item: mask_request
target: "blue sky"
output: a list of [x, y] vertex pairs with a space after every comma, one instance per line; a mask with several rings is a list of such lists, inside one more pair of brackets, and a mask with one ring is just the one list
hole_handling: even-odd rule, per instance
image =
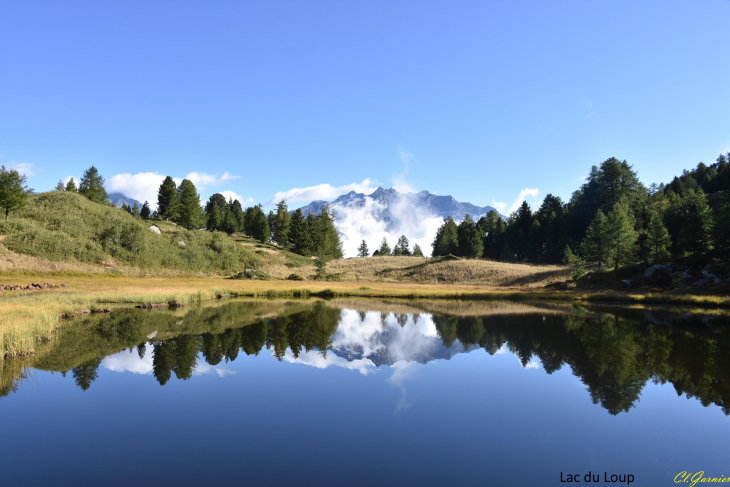
[[190, 2], [53, 2], [4, 0], [0, 8], [0, 163], [24, 170], [36, 191], [50, 190], [57, 182], [94, 164], [114, 187], [141, 195], [152, 194], [163, 175], [196, 180], [204, 196], [226, 190], [248, 201], [267, 203], [278, 194], [288, 196], [293, 208], [316, 196], [330, 198], [346, 190], [393, 186], [436, 192], [481, 205], [503, 202], [506, 212], [521, 192], [541, 199], [548, 191], [568, 199], [592, 166], [612, 156], [631, 162], [645, 183], [666, 181], [700, 161], [712, 163], [720, 152], [730, 150], [730, 1], [657, 1], [293, 2], [272, 1]]

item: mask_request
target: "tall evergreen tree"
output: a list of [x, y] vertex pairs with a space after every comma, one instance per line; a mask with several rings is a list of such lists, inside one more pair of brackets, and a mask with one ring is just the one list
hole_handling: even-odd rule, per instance
[[263, 243], [269, 242], [270, 238], [270, 230], [267, 218], [263, 211], [261, 211], [256, 215], [255, 228], [255, 233], [254, 237]]
[[177, 187], [172, 177], [167, 176], [159, 187], [158, 192], [157, 211], [158, 215], [166, 221], [168, 221], [177, 217], [179, 208], [179, 203]]
[[276, 210], [274, 222], [272, 229], [272, 239], [278, 244], [284, 247], [288, 247], [288, 236], [291, 218], [288, 209], [287, 205], [285, 200], [281, 200], [276, 206]]
[[0, 207], [5, 211], [5, 221], [8, 221], [10, 212], [18, 210], [25, 207], [28, 195], [31, 191], [26, 184], [27, 179], [26, 175], [22, 175], [15, 169], [7, 170], [4, 165], [0, 167]]
[[470, 258], [478, 258], [482, 256], [483, 250], [483, 232], [480, 226], [479, 228], [468, 213], [457, 227], [458, 249], [458, 255]]
[[400, 249], [401, 255], [406, 256], [410, 256], [411, 252], [409, 248], [409, 242], [405, 235], [402, 235], [397, 242], [396, 247]]
[[[586, 260], [598, 264], [599, 272], [603, 267], [609, 260], [610, 251], [609, 248], [609, 236], [607, 219], [602, 211], [598, 210], [595, 217], [588, 228], [582, 245]], [[567, 247], [568, 251], [571, 248]]]
[[69, 192], [73, 192], [76, 193], [78, 192], [76, 184], [73, 177], [71, 177], [67, 183], [66, 186], [65, 190]]
[[392, 252], [392, 256], [403, 256], [403, 253], [400, 246], [396, 245], [395, 247], [394, 245]]
[[94, 202], [106, 205], [109, 203], [109, 198], [104, 186], [104, 179], [93, 165], [83, 173], [79, 187], [79, 193], [88, 199]]
[[240, 202], [238, 200], [234, 200], [230, 206], [230, 210], [237, 222], [236, 229], [237, 232], [240, 232], [244, 230], [245, 215]]
[[715, 248], [725, 256], [730, 255], [730, 191], [725, 191], [722, 197], [718, 216], [714, 226]]
[[175, 222], [189, 230], [200, 228], [202, 215], [200, 197], [194, 184], [189, 179], [184, 179], [177, 190], [178, 196], [175, 198], [178, 203], [177, 215], [175, 218]]
[[363, 239], [359, 247], [358, 248], [358, 257], [362, 257], [361, 258], [370, 256], [369, 255], [369, 250], [366, 241]]
[[379, 255], [382, 256], [388, 256], [391, 254], [391, 250], [386, 237], [383, 237], [383, 239], [378, 250]]
[[635, 255], [637, 250], [636, 245], [638, 235], [634, 228], [634, 220], [628, 212], [628, 205], [622, 201], [615, 204], [613, 209], [609, 214], [607, 218], [607, 226], [609, 241], [609, 261], [615, 270], [621, 265], [631, 262]]
[[290, 224], [290, 229], [288, 237], [291, 248], [295, 253], [306, 256], [311, 254], [312, 246], [312, 242], [307, 229], [307, 225], [302, 211], [301, 209], [297, 209], [292, 216]]
[[151, 214], [149, 203], [145, 201], [140, 212], [141, 219], [142, 218], [146, 220], [150, 218]]
[[135, 218], [140, 216], [140, 210], [138, 205], [137, 202], [135, 202], [133, 208], [132, 206], [131, 213], [134, 218], [135, 216]]
[[707, 199], [701, 190], [692, 190], [687, 192], [682, 205], [680, 237], [683, 250], [696, 254], [706, 253], [713, 248], [713, 223], [711, 211], [708, 204]]
[[649, 223], [647, 231], [647, 244], [649, 251], [649, 256], [653, 263], [657, 263], [669, 258], [670, 254], [667, 249], [671, 246], [671, 241], [667, 230], [663, 223], [660, 215], [655, 212], [652, 216]]
[[59, 181], [55, 189], [55, 191], [65, 191], [65, 187], [62, 181], [63, 180], [59, 180]]
[[432, 256], [443, 256], [451, 254], [457, 254], [459, 245], [457, 227], [453, 219], [450, 216], [445, 219], [443, 224], [438, 230], [433, 243], [433, 247]]
[[210, 231], [214, 231], [219, 229], [222, 223], [222, 216], [219, 208], [217, 204], [207, 205], [206, 211], [207, 223], [207, 229]]

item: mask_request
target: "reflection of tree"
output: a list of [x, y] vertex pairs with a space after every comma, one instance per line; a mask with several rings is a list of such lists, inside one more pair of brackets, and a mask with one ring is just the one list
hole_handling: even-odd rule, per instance
[[98, 377], [98, 368], [103, 358], [101, 357], [92, 360], [72, 369], [72, 374], [76, 385], [84, 391], [88, 390], [92, 382], [94, 382]]

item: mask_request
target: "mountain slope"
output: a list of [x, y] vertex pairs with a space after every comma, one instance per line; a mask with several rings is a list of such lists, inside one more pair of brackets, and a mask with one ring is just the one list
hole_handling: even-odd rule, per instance
[[379, 219], [390, 222], [393, 214], [398, 210], [400, 205], [406, 205], [420, 209], [426, 214], [443, 218], [450, 216], [459, 222], [467, 214], [476, 219], [492, 210], [497, 210], [490, 206], [480, 207], [467, 202], [459, 202], [451, 196], [442, 196], [423, 191], [416, 193], [401, 193], [393, 188], [387, 189], [379, 187], [376, 191], [369, 195], [352, 191], [330, 202], [320, 200], [314, 201], [301, 208], [305, 216], [309, 213], [319, 214], [324, 206], [329, 203], [336, 216], [340, 208], [362, 208], [369, 204], [373, 206], [374, 211]]
[[125, 202], [131, 208], [136, 203], [141, 210], [143, 203], [129, 197], [128, 197], [121, 193], [117, 192], [113, 193], [108, 193], [110, 203], [114, 204], [117, 208], [121, 208]]

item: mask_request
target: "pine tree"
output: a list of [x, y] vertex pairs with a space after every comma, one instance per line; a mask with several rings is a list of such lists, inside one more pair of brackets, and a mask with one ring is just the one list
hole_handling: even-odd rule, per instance
[[240, 232], [244, 230], [245, 215], [242, 208], [241, 204], [238, 200], [234, 200], [229, 207], [231, 212], [235, 218], [237, 223], [236, 228], [236, 232]]
[[311, 255], [312, 246], [312, 242], [307, 229], [307, 225], [302, 210], [298, 208], [293, 214], [291, 219], [289, 235], [288, 235], [290, 246], [294, 252], [300, 255]]
[[597, 263], [599, 271], [602, 270], [604, 264], [608, 263], [609, 257], [609, 240], [607, 219], [602, 211], [598, 210], [593, 220], [586, 231], [586, 236], [582, 245], [584, 254], [587, 261]]
[[208, 205], [206, 213], [207, 219], [207, 230], [212, 231], [218, 230], [221, 225], [222, 216], [219, 207], [215, 204], [211, 204], [213, 205]]
[[393, 248], [392, 252], [392, 256], [403, 256], [403, 253], [401, 249], [402, 248], [397, 245]]
[[88, 199], [94, 202], [106, 205], [110, 202], [106, 191], [104, 187], [104, 178], [99, 174], [97, 169], [93, 165], [83, 173], [79, 187], [79, 193]]
[[649, 254], [654, 264], [669, 258], [670, 254], [667, 249], [671, 246], [671, 241], [667, 230], [662, 221], [661, 217], [658, 213], [654, 213], [650, 220], [647, 231], [647, 244], [649, 248]]
[[609, 260], [612, 266], [616, 269], [621, 265], [631, 262], [636, 254], [637, 233], [634, 229], [634, 222], [632, 217], [628, 213], [626, 203], [622, 201], [617, 203], [607, 217], [607, 224], [609, 248]]
[[478, 227], [468, 213], [464, 218], [457, 228], [457, 236], [459, 245], [458, 250], [458, 255], [470, 258], [480, 258], [483, 252], [483, 236], [481, 227]]
[[357, 250], [358, 250], [358, 257], [364, 258], [369, 256], [369, 250], [366, 241], [363, 239], [360, 245]]
[[149, 219], [151, 215], [150, 211], [149, 202], [145, 201], [140, 211], [140, 215], [142, 219], [147, 220]]
[[391, 254], [391, 250], [386, 237], [383, 237], [383, 239], [378, 250], [380, 256], [388, 256]]
[[232, 211], [226, 211], [223, 217], [222, 221], [221, 230], [230, 235], [236, 232], [236, 230], [238, 223]]
[[77, 193], [77, 186], [72, 176], [67, 183], [66, 186], [65, 190], [69, 192], [72, 192]]
[[411, 254], [409, 247], [409, 242], [405, 235], [402, 235], [397, 242], [396, 247], [400, 249], [401, 253], [401, 255], [406, 256], [410, 256]]
[[121, 207], [121, 211], [122, 210], [125, 212], [130, 213], [130, 211], [128, 206], [125, 201], [122, 205]]
[[414, 246], [413, 251], [413, 256], [416, 257], [422, 257], [424, 256], [422, 250], [420, 246], [416, 243]]
[[65, 191], [65, 187], [62, 181], [63, 180], [59, 180], [59, 181], [55, 189], [55, 191]]
[[177, 217], [179, 204], [178, 193], [176, 185], [172, 177], [167, 176], [158, 189], [158, 194], [157, 209], [158, 215], [166, 221], [168, 221]]
[[722, 197], [718, 216], [714, 226], [715, 234], [715, 248], [726, 256], [730, 253], [730, 191], [725, 191]]
[[5, 221], [8, 221], [10, 212], [18, 210], [25, 207], [28, 195], [31, 191], [26, 184], [27, 179], [26, 175], [22, 175], [15, 169], [7, 170], [4, 165], [0, 167], [0, 206], [5, 212]]
[[136, 201], [131, 211], [132, 216], [135, 217], [135, 218], [140, 216], [140, 210], [138, 205]]
[[687, 191], [681, 209], [681, 217], [680, 239], [683, 249], [694, 254], [706, 253], [713, 248], [713, 223], [711, 211], [708, 204], [707, 199], [700, 189]]
[[256, 217], [255, 226], [255, 236], [260, 242], [264, 243], [268, 243], [270, 239], [270, 230], [267, 218], [263, 211], [260, 211]]
[[278, 244], [284, 247], [288, 247], [288, 236], [291, 219], [285, 199], [277, 203], [273, 227], [272, 228], [272, 239]]
[[201, 206], [200, 197], [194, 184], [189, 179], [184, 179], [177, 190], [178, 195], [174, 199], [179, 203], [175, 222], [189, 230], [195, 229], [200, 227], [201, 215]]
[[443, 256], [451, 254], [457, 254], [459, 245], [457, 227], [453, 219], [450, 216], [445, 219], [443, 224], [438, 230], [432, 246], [433, 246], [432, 256]]

